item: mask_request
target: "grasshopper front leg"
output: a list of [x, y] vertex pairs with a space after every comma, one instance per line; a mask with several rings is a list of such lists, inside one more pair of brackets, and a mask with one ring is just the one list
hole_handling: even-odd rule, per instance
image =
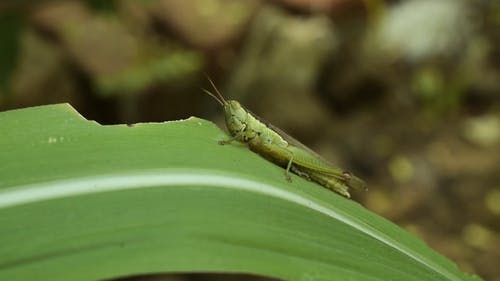
[[220, 140], [217, 142], [221, 145], [223, 145], [230, 144], [232, 141], [240, 139], [242, 135], [245, 131], [246, 128], [246, 124], [245, 124], [240, 131], [238, 131], [235, 135], [230, 137], [229, 139], [225, 140]]
[[234, 135], [236, 136], [233, 136], [226, 140], [220, 140], [219, 139], [218, 144], [223, 145], [229, 144], [233, 141], [237, 139], [238, 139], [239, 135]]

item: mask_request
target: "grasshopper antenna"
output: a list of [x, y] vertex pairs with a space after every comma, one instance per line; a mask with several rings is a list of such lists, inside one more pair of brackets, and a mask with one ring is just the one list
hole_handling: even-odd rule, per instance
[[[215, 84], [212, 80], [208, 75], [208, 74], [205, 73], [205, 75], [209, 81], [211, 85], [214, 89], [219, 98], [218, 100], [221, 102], [223, 103], [221, 104], [225, 104], [227, 103], [224, 97], [215, 85]], [[213, 97], [213, 94], [212, 95]]]
[[224, 104], [219, 98], [209, 91], [203, 88], [202, 89], [203, 91], [212, 97], [220, 104], [221, 104], [222, 107]]

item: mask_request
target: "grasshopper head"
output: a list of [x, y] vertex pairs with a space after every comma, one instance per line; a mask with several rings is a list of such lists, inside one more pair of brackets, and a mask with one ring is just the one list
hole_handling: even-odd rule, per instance
[[231, 135], [235, 135], [243, 130], [246, 125], [248, 113], [241, 105], [240, 103], [234, 100], [226, 100], [217, 88], [213, 82], [209, 77], [208, 79], [212, 86], [215, 90], [217, 95], [216, 95], [205, 89], [202, 90], [213, 98], [224, 108], [226, 124], [229, 131]]
[[226, 124], [232, 136], [243, 130], [246, 125], [248, 113], [240, 104], [240, 103], [234, 100], [228, 100], [230, 101], [225, 101], [223, 106], [224, 108]]

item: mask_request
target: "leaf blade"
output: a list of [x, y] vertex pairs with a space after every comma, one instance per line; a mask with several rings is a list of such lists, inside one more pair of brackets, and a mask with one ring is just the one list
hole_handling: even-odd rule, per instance
[[225, 136], [212, 123], [194, 118], [185, 121], [124, 126], [103, 126], [84, 120], [68, 106], [59, 105], [0, 113], [0, 131], [9, 132], [8, 137], [0, 140], [0, 146], [17, 151], [2, 150], [0, 159], [7, 164], [0, 168], [0, 241], [5, 247], [0, 248], [0, 279], [23, 280], [38, 278], [54, 280], [84, 280], [108, 278], [139, 273], [219, 271], [253, 273], [290, 280], [417, 280], [473, 280], [415, 238], [391, 223], [375, 215], [353, 202], [297, 177], [290, 185], [283, 179], [283, 170], [269, 163], [239, 145], [219, 146], [216, 141]]

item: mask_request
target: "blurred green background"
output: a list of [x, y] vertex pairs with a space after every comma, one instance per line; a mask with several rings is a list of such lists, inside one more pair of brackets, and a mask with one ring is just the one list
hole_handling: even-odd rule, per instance
[[[255, 113], [286, 131], [325, 157], [365, 179], [370, 187], [367, 192], [356, 193], [352, 196], [367, 208], [397, 223], [424, 240], [433, 248], [458, 263], [462, 270], [476, 273], [488, 280], [500, 280], [500, 62], [500, 2], [493, 0], [409, 0], [405, 1], [359, 0], [216, 0], [14, 1], [0, 1], [0, 110], [64, 102], [68, 102], [87, 118], [106, 124], [166, 121], [196, 116], [212, 120], [223, 126], [222, 115], [217, 103], [200, 90], [210, 87], [204, 73], [210, 76], [227, 97], [239, 100]], [[186, 276], [154, 276], [146, 280], [265, 280], [251, 277], [231, 276], [190, 275]]]

